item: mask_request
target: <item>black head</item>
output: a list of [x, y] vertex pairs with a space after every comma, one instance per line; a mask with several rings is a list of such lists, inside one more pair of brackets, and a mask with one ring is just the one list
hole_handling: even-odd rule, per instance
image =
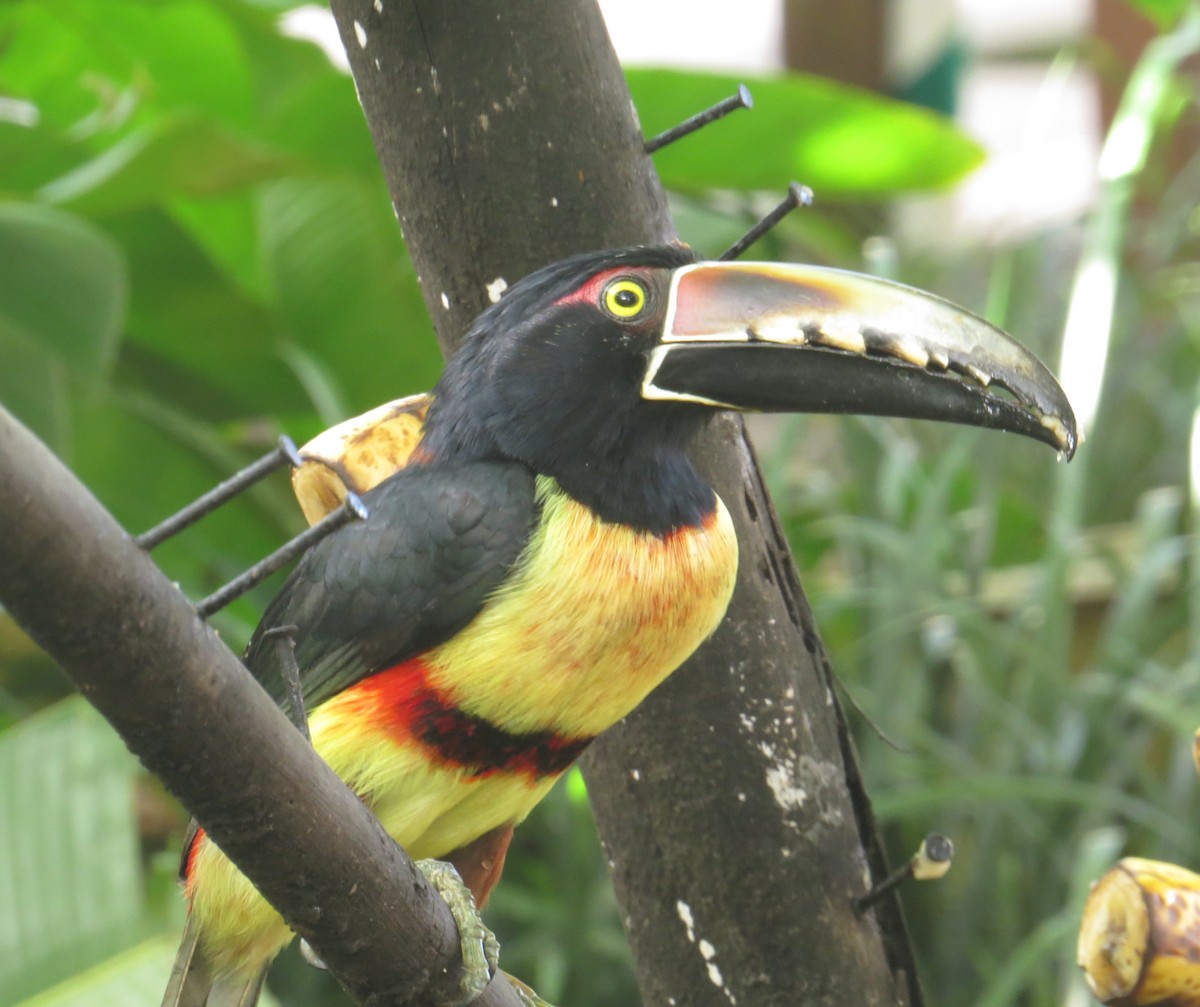
[[770, 263], [702, 262], [680, 245], [588, 253], [547, 266], [522, 280], [478, 318], [434, 393], [423, 446], [430, 458], [501, 458], [515, 460], [558, 480], [562, 488], [605, 518], [660, 532], [694, 521], [710, 510], [715, 499], [687, 461], [685, 446], [715, 409], [860, 413], [946, 420], [1014, 431], [1052, 444], [1069, 457], [1075, 446], [1075, 423], [1069, 404], [1053, 376], [1033, 355], [991, 324], [934, 296], [877, 278], [817, 267]]
[[678, 268], [696, 261], [694, 253], [680, 245], [582, 254], [550, 265], [524, 278], [478, 317], [434, 392], [423, 446], [432, 457], [498, 457], [521, 461], [539, 473], [553, 476], [567, 492], [608, 519], [660, 532], [695, 520], [713, 508], [713, 493], [697, 478], [684, 452], [689, 441], [713, 413], [708, 407], [649, 400], [640, 393], [650, 358], [660, 339], [673, 276]]

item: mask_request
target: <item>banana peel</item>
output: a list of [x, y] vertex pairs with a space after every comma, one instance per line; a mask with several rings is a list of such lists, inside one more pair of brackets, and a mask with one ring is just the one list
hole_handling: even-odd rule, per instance
[[427, 394], [418, 394], [390, 402], [329, 428], [302, 446], [298, 452], [304, 464], [292, 470], [293, 489], [306, 520], [313, 525], [342, 504], [349, 490], [361, 495], [407, 465], [422, 436], [424, 422], [432, 397]]
[[1095, 883], [1085, 904], [1077, 946], [1077, 960], [1094, 995], [1103, 1003], [1120, 1007], [1200, 1007], [1200, 875], [1172, 864], [1132, 857], [1123, 859]]

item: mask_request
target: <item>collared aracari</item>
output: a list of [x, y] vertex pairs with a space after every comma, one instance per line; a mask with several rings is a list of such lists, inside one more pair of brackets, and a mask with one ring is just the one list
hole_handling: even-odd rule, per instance
[[[729, 514], [687, 458], [688, 443], [718, 409], [856, 413], [937, 419], [1009, 430], [1047, 442], [1069, 458], [1077, 443], [1073, 413], [1059, 385], [1036, 358], [992, 325], [928, 294], [867, 276], [808, 266], [698, 261], [685, 247], [662, 246], [583, 254], [526, 276], [479, 317], [433, 393], [420, 441], [407, 464], [364, 494], [370, 518], [337, 531], [307, 553], [268, 608], [245, 653], [246, 667], [286, 707], [282, 649], [267, 635], [274, 627], [294, 626], [294, 649], [313, 745], [412, 856], [450, 861], [481, 905], [499, 875], [511, 832], [595, 737], [628, 713], [711, 634], [723, 617], [734, 585], [738, 547]], [[251, 1003], [271, 958], [293, 937], [282, 920], [201, 830], [194, 832], [183, 855], [190, 924], [167, 1002], [186, 1005]]]

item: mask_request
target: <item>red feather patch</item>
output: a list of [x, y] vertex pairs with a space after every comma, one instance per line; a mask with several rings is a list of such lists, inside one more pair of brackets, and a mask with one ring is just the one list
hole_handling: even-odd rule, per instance
[[481, 717], [466, 712], [431, 684], [425, 664], [419, 657], [374, 674], [351, 689], [345, 700], [361, 699], [370, 710], [375, 722], [391, 733], [417, 742], [439, 761], [468, 771], [475, 778], [501, 773], [519, 773], [536, 780], [562, 773], [583, 753], [593, 737], [565, 737], [550, 731], [512, 733]]

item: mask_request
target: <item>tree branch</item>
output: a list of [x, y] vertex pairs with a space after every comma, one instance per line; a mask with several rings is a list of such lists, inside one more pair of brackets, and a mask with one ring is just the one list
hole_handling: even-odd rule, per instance
[[[147, 767], [158, 775], [299, 934], [309, 941], [357, 1002], [374, 1007], [451, 1002], [456, 998], [460, 963], [456, 927], [447, 907], [364, 805], [342, 783], [165, 576], [80, 483], [32, 434], [0, 407], [0, 511], [7, 527], [0, 539], [0, 601], [33, 638], [53, 656]], [[490, 1007], [518, 1007], [521, 1001], [501, 977], [475, 1002]]]
[[[694, 454], [735, 516], [742, 554], [737, 591], [725, 625], [700, 653], [584, 757], [585, 774], [648, 1004], [795, 1003], [799, 994], [810, 1002], [919, 1003], [920, 993], [896, 901], [888, 899], [865, 918], [854, 914], [851, 901], [887, 871], [824, 654], [786, 545], [739, 421], [726, 418], [698, 443]], [[331, 0], [360, 97], [442, 348], [452, 353], [498, 277], [510, 282], [547, 262], [581, 251], [674, 238], [665, 197], [643, 143], [624, 80], [594, 0]], [[720, 125], [685, 143], [719, 142]], [[716, 957], [700, 952], [702, 938]]]

